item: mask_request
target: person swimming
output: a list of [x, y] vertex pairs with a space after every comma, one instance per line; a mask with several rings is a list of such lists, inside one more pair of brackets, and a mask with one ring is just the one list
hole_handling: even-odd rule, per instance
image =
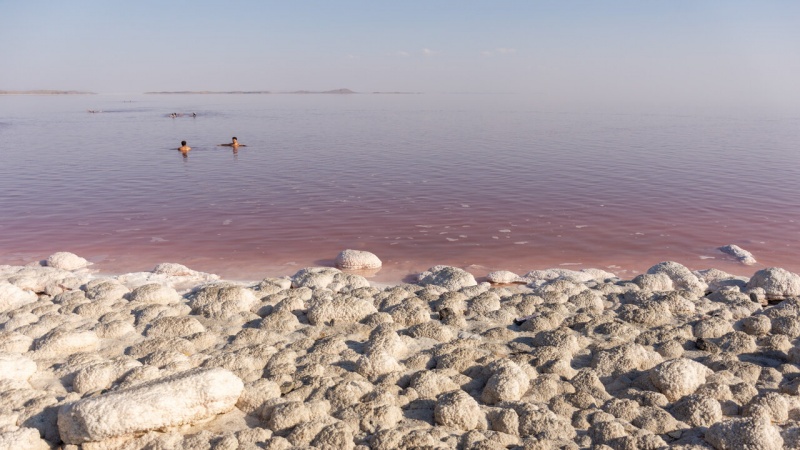
[[246, 145], [238, 143], [238, 141], [237, 137], [232, 137], [232, 142], [230, 143], [223, 144], [219, 144], [219, 146], [225, 146], [237, 148], [240, 147], [246, 147]]
[[181, 147], [177, 149], [185, 154], [187, 152], [192, 149], [188, 146], [186, 141], [184, 140], [185, 141], [181, 141]]

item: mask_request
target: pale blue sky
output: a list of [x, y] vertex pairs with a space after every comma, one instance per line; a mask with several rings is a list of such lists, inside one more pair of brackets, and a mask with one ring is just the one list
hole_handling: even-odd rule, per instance
[[357, 91], [504, 92], [539, 95], [544, 100], [631, 101], [740, 105], [798, 105], [800, 97], [800, 1], [568, 1], [338, 1], [82, 1], [0, 0], [0, 89], [76, 89], [107, 93], [135, 93], [152, 90], [324, 90], [346, 87]]

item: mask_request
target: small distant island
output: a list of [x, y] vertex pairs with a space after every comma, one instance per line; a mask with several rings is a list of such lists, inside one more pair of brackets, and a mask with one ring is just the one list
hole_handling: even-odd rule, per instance
[[0, 95], [97, 95], [93, 92], [84, 91], [66, 90], [18, 90], [20, 91], [12, 90], [0, 90]]
[[152, 91], [148, 92], [143, 93], [145, 94], [270, 94], [273, 92], [267, 91]]
[[[361, 93], [345, 88], [339, 89], [324, 91], [311, 91], [307, 90], [289, 91], [280, 91], [276, 92], [268, 91], [153, 91], [143, 93], [145, 94], [359, 94]], [[420, 94], [417, 92], [372, 92], [372, 94]]]

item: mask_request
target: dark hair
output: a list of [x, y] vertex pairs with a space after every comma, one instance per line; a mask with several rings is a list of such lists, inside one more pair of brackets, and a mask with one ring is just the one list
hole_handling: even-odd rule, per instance
[[237, 137], [232, 137], [232, 140], [238, 140]]
[[181, 141], [181, 144], [182, 146], [186, 146], [186, 141], [184, 140], [185, 141]]

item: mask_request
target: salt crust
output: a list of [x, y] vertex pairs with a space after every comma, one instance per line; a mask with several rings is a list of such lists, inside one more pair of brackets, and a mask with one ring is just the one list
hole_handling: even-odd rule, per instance
[[718, 248], [720, 251], [724, 253], [732, 256], [742, 263], [746, 265], [751, 265], [757, 262], [753, 255], [749, 252], [736, 245], [732, 244]]
[[336, 266], [341, 269], [361, 270], [368, 269], [377, 269], [382, 266], [382, 262], [375, 254], [365, 251], [348, 249], [339, 253], [336, 258], [335, 261]]
[[229, 371], [218, 369], [197, 369], [153, 381], [145, 384], [68, 404], [60, 409], [58, 415], [58, 427], [61, 439], [66, 443], [77, 444], [195, 422], [228, 411], [233, 408], [243, 389], [243, 383]]
[[[215, 277], [174, 264], [159, 265], [153, 272], [106, 277], [49, 267], [0, 267], [0, 318], [0, 448], [46, 448], [64, 443], [79, 443], [84, 448], [500, 448], [790, 448], [800, 434], [800, 301], [793, 292], [798, 276], [777, 268], [760, 271], [749, 281], [714, 269], [692, 272], [675, 262], [664, 262], [628, 282], [598, 270], [573, 271], [562, 269], [529, 272], [518, 286], [494, 287], [457, 268], [436, 266], [421, 276], [421, 283], [374, 288], [365, 278], [330, 268], [306, 268], [291, 277], [269, 279], [253, 284], [218, 282]], [[504, 274], [487, 278], [495, 282], [512, 279]]]
[[59, 269], [70, 271], [78, 270], [86, 267], [91, 264], [89, 261], [70, 252], [58, 252], [49, 256], [46, 261], [47, 266], [53, 267]]

